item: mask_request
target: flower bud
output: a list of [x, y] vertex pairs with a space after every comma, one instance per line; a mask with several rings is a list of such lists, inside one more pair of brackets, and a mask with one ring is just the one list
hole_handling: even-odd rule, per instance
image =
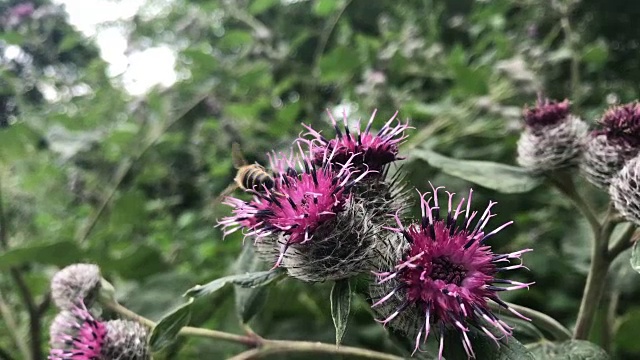
[[613, 178], [622, 168], [626, 162], [637, 155], [640, 150], [640, 103], [631, 103], [625, 105], [613, 107], [606, 112], [600, 122], [601, 128], [590, 133], [587, 140], [583, 157], [580, 166], [582, 172], [587, 179], [599, 188], [606, 189], [610, 184]]
[[584, 139], [587, 129], [587, 125], [577, 117], [570, 114], [570, 104], [568, 100], [560, 102], [539, 99], [535, 107], [531, 108], [525, 108], [523, 115], [525, 124], [525, 128], [517, 144], [518, 154], [518, 163], [523, 167], [535, 173], [540, 173], [571, 166], [577, 164], [581, 153]]
[[106, 336], [102, 352], [104, 359], [133, 360], [145, 360], [150, 359], [150, 354], [148, 350], [147, 341], [148, 331], [144, 326], [136, 322], [127, 320], [114, 320], [105, 322]]
[[628, 220], [640, 226], [640, 155], [636, 157], [628, 161], [619, 173], [612, 179], [609, 191], [613, 203], [616, 209]]
[[55, 274], [51, 282], [51, 290], [52, 298], [57, 307], [62, 310], [69, 310], [75, 308], [77, 299], [82, 299], [83, 303], [89, 307], [93, 304], [100, 289], [101, 281], [100, 269], [97, 265], [89, 264], [74, 264], [66, 267]]

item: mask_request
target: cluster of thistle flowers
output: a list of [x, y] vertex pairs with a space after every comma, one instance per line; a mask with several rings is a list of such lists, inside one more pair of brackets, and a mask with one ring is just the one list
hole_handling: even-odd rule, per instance
[[[415, 341], [415, 353], [433, 332], [439, 341], [439, 357], [442, 357], [445, 333], [460, 333], [461, 343], [470, 358], [474, 356], [469, 333], [484, 333], [497, 343], [512, 334], [512, 329], [489, 310], [489, 300], [521, 317], [498, 297], [499, 292], [529, 287], [530, 284], [499, 278], [498, 273], [523, 267], [521, 257], [528, 249], [505, 254], [495, 254], [486, 241], [512, 222], [504, 224], [491, 231], [485, 230], [489, 220], [496, 215], [492, 212], [493, 202], [481, 213], [470, 208], [472, 193], [456, 202], [454, 194], [432, 186], [431, 191], [420, 195], [422, 217], [415, 221], [403, 220], [410, 200], [399, 171], [391, 177], [389, 167], [399, 158], [399, 146], [407, 137], [404, 132], [410, 127], [396, 120], [397, 112], [375, 135], [371, 130], [375, 115], [375, 111], [362, 132], [359, 121], [354, 132], [348, 125], [345, 113], [342, 129], [330, 114], [336, 135], [330, 139], [305, 124], [307, 132], [297, 141], [299, 156], [271, 154], [270, 159], [275, 184], [270, 188], [248, 190], [254, 197], [249, 201], [229, 197], [224, 202], [233, 208], [232, 215], [219, 221], [226, 235], [241, 229], [246, 237], [253, 239], [257, 251], [276, 267], [284, 267], [292, 277], [311, 282], [344, 279], [359, 274], [373, 275], [369, 291], [373, 308], [379, 317], [378, 321]], [[441, 211], [439, 196], [446, 192], [447, 212]]]
[[54, 275], [51, 285], [52, 298], [59, 311], [50, 328], [50, 347], [49, 360], [143, 360], [151, 359], [147, 348], [147, 329], [138, 323], [133, 321], [121, 320], [102, 321], [96, 318], [90, 309], [99, 294], [102, 278], [98, 266], [90, 264], [75, 264], [62, 269]]
[[567, 99], [561, 102], [539, 99], [535, 107], [524, 110], [525, 129], [518, 143], [518, 162], [524, 167], [535, 173], [543, 173], [578, 166], [586, 179], [597, 187], [608, 191], [617, 210], [630, 221], [640, 225], [640, 104], [636, 102], [614, 106], [607, 110], [599, 120], [597, 129], [589, 131], [587, 124], [570, 112], [570, 104]]

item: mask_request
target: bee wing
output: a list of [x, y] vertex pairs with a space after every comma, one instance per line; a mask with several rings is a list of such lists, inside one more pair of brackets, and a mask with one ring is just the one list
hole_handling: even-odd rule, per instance
[[215, 202], [216, 203], [221, 203], [224, 198], [225, 197], [229, 195], [235, 190], [239, 187], [238, 186], [235, 182], [228, 186], [216, 197]]
[[232, 145], [231, 153], [232, 157], [232, 161], [235, 168], [238, 169], [243, 166], [245, 166], [248, 164], [242, 153], [240, 146], [238, 143], [234, 142]]

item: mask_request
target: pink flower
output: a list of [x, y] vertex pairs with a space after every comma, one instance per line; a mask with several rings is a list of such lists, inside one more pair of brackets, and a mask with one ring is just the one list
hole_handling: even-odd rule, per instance
[[348, 128], [346, 110], [343, 117], [344, 132], [341, 130], [334, 117], [327, 111], [331, 120], [337, 136], [330, 140], [309, 126], [303, 124], [309, 131], [304, 135], [312, 137], [311, 140], [300, 137], [299, 141], [314, 144], [314, 159], [317, 164], [321, 163], [325, 152], [335, 152], [332, 162], [339, 164], [343, 164], [348, 160], [355, 156], [352, 161], [356, 169], [369, 169], [380, 172], [388, 163], [401, 159], [398, 155], [398, 147], [406, 138], [404, 131], [409, 128], [408, 124], [403, 124], [399, 122], [394, 126], [391, 126], [398, 113], [397, 111], [375, 136], [371, 131], [371, 127], [377, 111], [375, 109], [363, 133], [358, 123], [355, 134]]
[[555, 125], [566, 119], [570, 113], [570, 102], [566, 100], [559, 102], [552, 100], [541, 98], [536, 101], [536, 106], [532, 108], [526, 107], [523, 112], [524, 121], [527, 126], [535, 128], [538, 128]]
[[499, 272], [525, 267], [520, 263], [511, 265], [510, 260], [519, 258], [531, 248], [506, 254], [495, 254], [485, 242], [513, 222], [508, 222], [491, 231], [486, 232], [485, 227], [492, 216], [491, 209], [496, 203], [490, 202], [486, 210], [477, 218], [479, 212], [470, 210], [472, 190], [467, 200], [463, 199], [454, 207], [453, 200], [454, 194], [448, 192], [448, 209], [445, 217], [441, 218], [437, 192], [443, 188], [435, 188], [429, 200], [424, 199], [429, 193], [421, 194], [422, 219], [420, 223], [404, 226], [396, 215], [397, 228], [389, 229], [401, 235], [407, 242], [400, 260], [387, 271], [376, 273], [377, 281], [372, 287], [371, 294], [374, 301], [373, 307], [383, 318], [380, 322], [398, 329], [415, 338], [415, 351], [419, 348], [421, 340], [426, 341], [431, 330], [437, 333], [440, 341], [439, 358], [442, 358], [445, 329], [455, 329], [460, 333], [463, 347], [469, 357], [475, 357], [468, 335], [471, 326], [481, 330], [498, 344], [498, 338], [483, 324], [489, 324], [505, 337], [512, 336], [512, 329], [489, 310], [487, 303], [490, 300], [519, 316], [523, 317], [504, 303], [498, 296], [499, 292], [527, 288], [532, 284], [496, 278]]
[[298, 166], [304, 169], [301, 173], [294, 169], [295, 158], [273, 155], [271, 159], [271, 166], [275, 174], [275, 185], [270, 189], [262, 189], [262, 191], [248, 190], [256, 196], [249, 202], [230, 197], [226, 198], [224, 203], [233, 207], [232, 215], [218, 222], [225, 229], [224, 236], [240, 229], [246, 229], [245, 237], [254, 236], [256, 242], [271, 236], [284, 236], [285, 240], [281, 247], [280, 256], [276, 264], [277, 267], [288, 247], [294, 244], [304, 244], [312, 240], [318, 227], [336, 218], [339, 213], [345, 210], [346, 204], [351, 198], [350, 191], [354, 184], [368, 174], [366, 171], [355, 177], [358, 172], [353, 170], [352, 165], [353, 156], [340, 166], [333, 165], [331, 160], [335, 154], [330, 154], [325, 151], [321, 166], [313, 164], [311, 160], [303, 155]]
[[94, 360], [101, 359], [101, 352], [105, 343], [106, 329], [104, 323], [95, 320], [83, 303], [80, 300], [73, 309], [68, 310], [64, 310], [57, 315], [50, 328], [51, 338], [50, 342], [51, 348], [48, 360]]
[[602, 129], [595, 132], [595, 134], [604, 134], [609, 141], [617, 142], [627, 146], [636, 148], [640, 147], [640, 103], [636, 102], [613, 107], [605, 113], [600, 122]]

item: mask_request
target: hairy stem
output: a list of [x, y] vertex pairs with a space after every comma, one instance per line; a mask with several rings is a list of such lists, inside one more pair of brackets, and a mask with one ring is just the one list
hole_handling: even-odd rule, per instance
[[[257, 359], [271, 354], [294, 353], [319, 353], [340, 355], [363, 358], [385, 360], [402, 360], [402, 358], [394, 355], [354, 347], [344, 346], [339, 347], [333, 344], [329, 344], [316, 342], [278, 340], [270, 340], [262, 338], [254, 334], [244, 335], [231, 334], [225, 332], [193, 327], [183, 327], [178, 334], [182, 336], [195, 336], [238, 343], [242, 344], [253, 349], [242, 353], [231, 359]], [[148, 327], [153, 328], [156, 324], [155, 322], [139, 315], [119, 304], [111, 302], [103, 304], [109, 309], [123, 316], [140, 323]]]
[[619, 238], [614, 241], [612, 246], [608, 250], [608, 259], [611, 261], [615, 260], [616, 257], [625, 250], [632, 246], [633, 243], [632, 238], [636, 232], [637, 228], [634, 224], [628, 223], [625, 230]]
[[[505, 302], [509, 307], [521, 314], [531, 319], [532, 324], [541, 329], [546, 331], [553, 336], [555, 340], [562, 341], [571, 339], [572, 335], [569, 330], [556, 320], [549, 316], [536, 310], [512, 303]], [[503, 307], [493, 302], [489, 302], [488, 304], [491, 309], [497, 312], [504, 311]]]

